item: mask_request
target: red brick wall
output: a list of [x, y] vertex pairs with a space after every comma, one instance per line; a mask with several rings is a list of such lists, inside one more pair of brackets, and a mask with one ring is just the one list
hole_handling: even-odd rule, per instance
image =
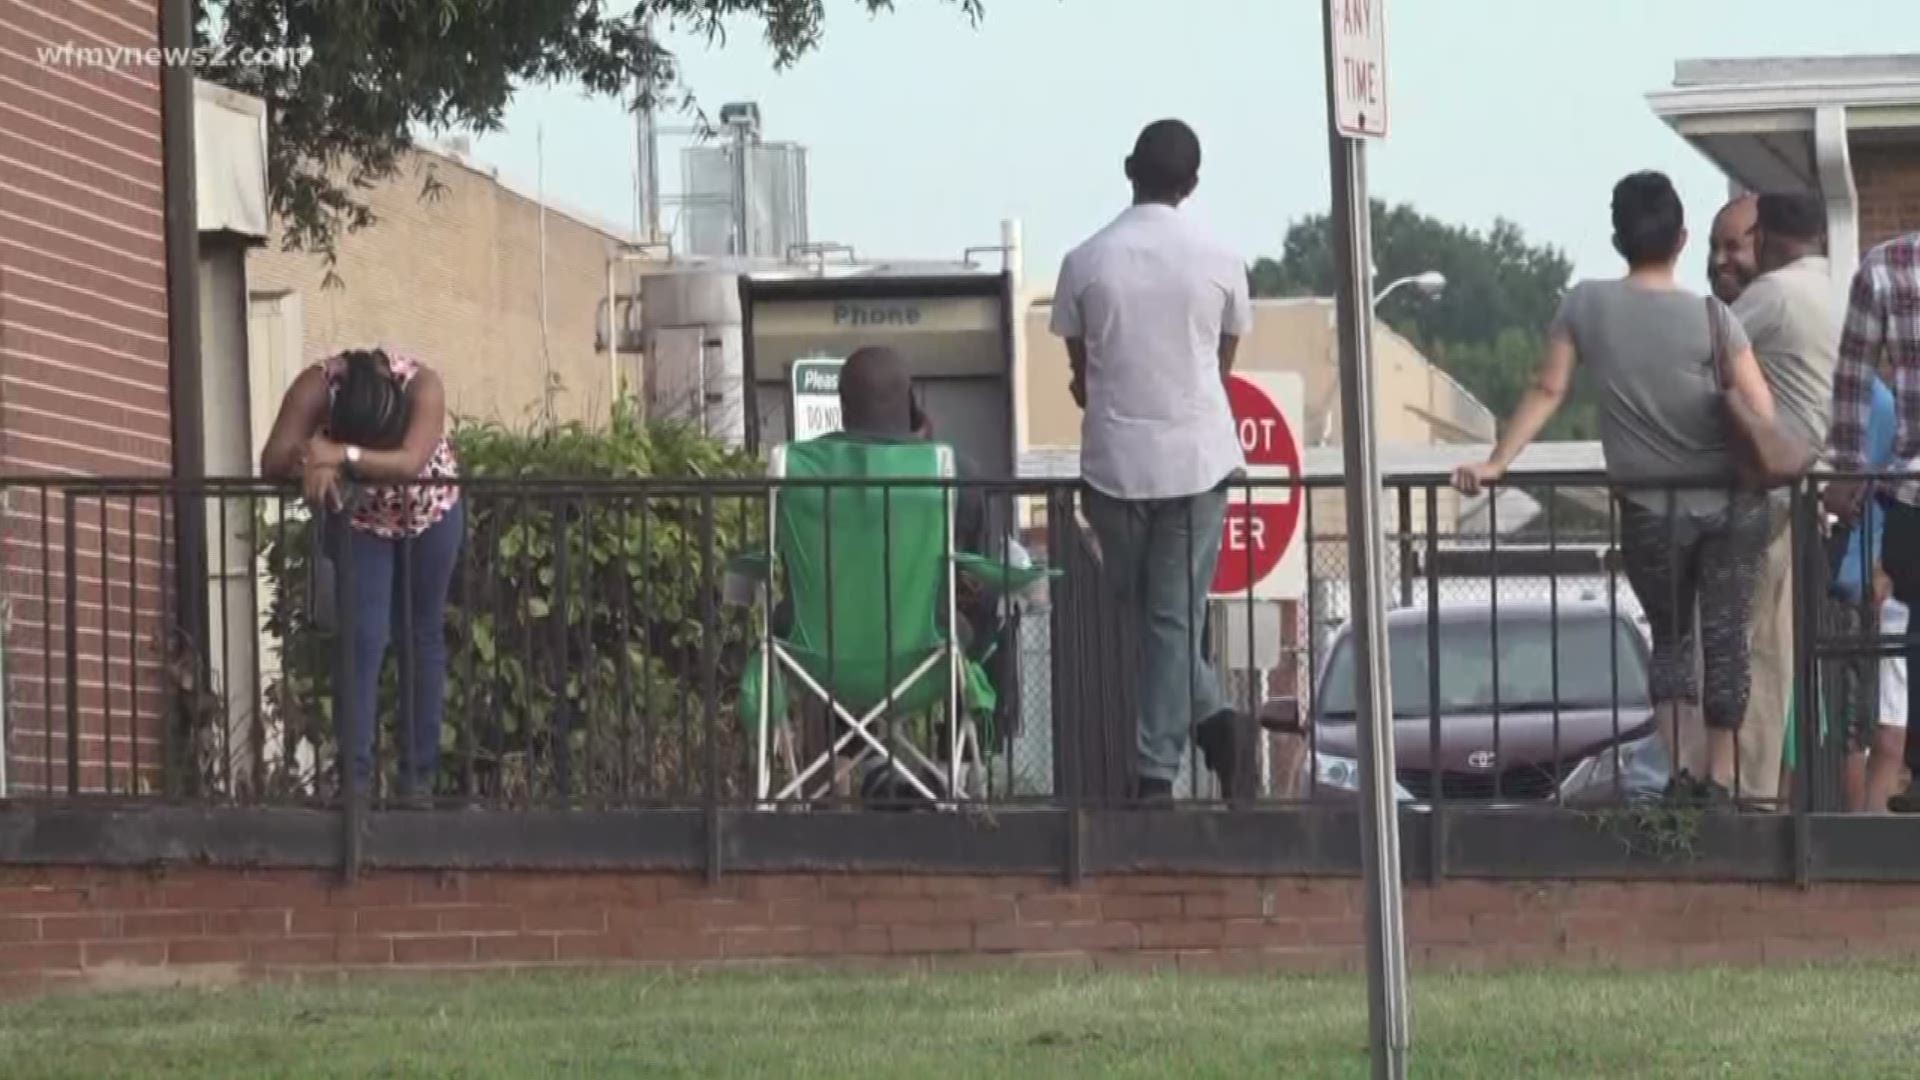
[[[1360, 889], [1354, 881], [1144, 876], [1105, 878], [1071, 891], [1043, 878], [856, 875], [741, 875], [710, 889], [700, 879], [664, 874], [382, 873], [346, 889], [317, 873], [193, 869], [170, 871], [0, 870], [0, 988], [29, 993], [44, 988], [364, 969], [442, 969], [572, 965], [850, 962], [936, 969], [1008, 963], [1104, 968], [1347, 970], [1360, 964]], [[1890, 957], [1920, 952], [1920, 887], [1827, 885], [1808, 890], [1739, 884], [1493, 883], [1461, 881], [1409, 890], [1407, 908], [1412, 957], [1423, 968], [1794, 963], [1818, 957]]]
[[[58, 4], [0, 3], [0, 475], [156, 477], [169, 471], [170, 441], [160, 67], [125, 58], [116, 68], [99, 55], [49, 55], [59, 47], [148, 49], [159, 45], [158, 0], [71, 0]], [[101, 506], [95, 501], [76, 512], [79, 650], [83, 783], [96, 789], [104, 784], [108, 730], [113, 728], [118, 788], [127, 787], [136, 751], [145, 766], [157, 761], [162, 546], [159, 506], [122, 503], [106, 508], [107, 566], [103, 571]], [[29, 487], [5, 491], [6, 653], [9, 788], [18, 795], [66, 782], [64, 502], [56, 496], [44, 507], [51, 543], [42, 543], [42, 495]]]
[[1860, 244], [1863, 251], [1894, 237], [1920, 229], [1920, 145], [1874, 146], [1856, 140], [1850, 148], [1859, 199]]

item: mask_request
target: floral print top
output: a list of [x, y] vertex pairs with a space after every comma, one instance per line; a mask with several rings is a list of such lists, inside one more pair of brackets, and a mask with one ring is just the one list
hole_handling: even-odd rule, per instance
[[[454, 480], [459, 476], [457, 459], [448, 440], [443, 435], [419, 476], [427, 484], [362, 488], [350, 521], [355, 528], [385, 539], [407, 539], [420, 535], [443, 519], [461, 498], [458, 486], [429, 482]], [[383, 349], [392, 378], [405, 392], [423, 366], [417, 358], [397, 350]], [[344, 357], [337, 355], [321, 363], [330, 391], [336, 389], [346, 373]]]

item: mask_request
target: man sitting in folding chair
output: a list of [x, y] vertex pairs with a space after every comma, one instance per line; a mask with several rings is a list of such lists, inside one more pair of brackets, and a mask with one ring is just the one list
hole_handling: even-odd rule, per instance
[[[937, 482], [955, 479], [954, 451], [915, 437], [910, 384], [904, 364], [890, 349], [863, 349], [850, 356], [841, 371], [842, 432], [776, 449], [769, 470], [774, 479], [819, 482], [782, 485], [770, 498], [777, 572], [767, 576], [785, 587], [784, 601], [769, 610], [763, 649], [749, 661], [742, 701], [756, 738], [756, 784], [761, 801], [814, 797], [843, 789], [842, 779], [863, 763], [877, 761], [896, 790], [934, 803], [971, 796], [982, 753], [977, 721], [993, 716], [994, 690], [964, 649], [972, 629], [956, 603], [962, 573], [1001, 592], [1026, 587], [1047, 574], [1045, 570], [1016, 569], [958, 550], [956, 535], [979, 534], [985, 501]], [[786, 686], [796, 684], [828, 707], [829, 747], [800, 764], [786, 706]], [[786, 763], [790, 776], [777, 790], [771, 774], [775, 757]]]

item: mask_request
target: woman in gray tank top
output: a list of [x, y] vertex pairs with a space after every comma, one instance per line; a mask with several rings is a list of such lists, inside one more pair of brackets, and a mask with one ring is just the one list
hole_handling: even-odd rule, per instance
[[[1709, 301], [1677, 285], [1674, 269], [1687, 238], [1681, 201], [1667, 177], [1651, 172], [1627, 176], [1613, 189], [1614, 244], [1629, 266], [1623, 279], [1582, 281], [1569, 292], [1552, 326], [1541, 366], [1487, 462], [1458, 470], [1454, 485], [1469, 496], [1496, 482], [1563, 403], [1577, 362], [1587, 369], [1600, 402], [1601, 443], [1619, 511], [1619, 545], [1625, 572], [1650, 622], [1654, 648], [1651, 690], [1662, 735], [1679, 770], [1668, 790], [1673, 797], [1726, 805], [1734, 788], [1738, 729], [1746, 711], [1749, 682], [1748, 623], [1770, 523], [1765, 496], [1736, 488], [1709, 318]], [[1764, 418], [1774, 413], [1769, 386], [1737, 319], [1724, 310], [1731, 390]], [[1707, 728], [1705, 763], [1682, 735], [1696, 711]], [[1694, 617], [1697, 602], [1703, 678], [1696, 678]]]

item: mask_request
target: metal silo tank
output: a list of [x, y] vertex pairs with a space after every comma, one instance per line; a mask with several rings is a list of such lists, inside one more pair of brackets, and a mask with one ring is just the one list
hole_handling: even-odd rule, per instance
[[655, 420], [682, 420], [737, 449], [745, 444], [742, 326], [738, 273], [726, 269], [692, 268], [648, 274], [642, 280], [642, 326], [646, 360], [645, 378], [648, 415]]

